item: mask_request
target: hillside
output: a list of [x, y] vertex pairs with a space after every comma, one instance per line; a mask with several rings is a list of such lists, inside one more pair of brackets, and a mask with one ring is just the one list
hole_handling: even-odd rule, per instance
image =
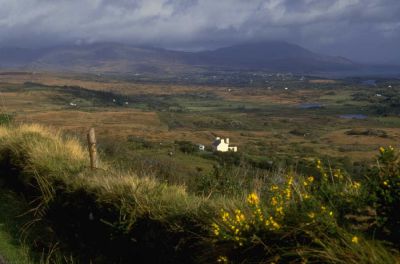
[[291, 44], [284, 42], [261, 42], [259, 43], [245, 44], [222, 48], [212, 51], [199, 52], [193, 57], [206, 65], [222, 66], [229, 67], [255, 69], [263, 69], [273, 71], [291, 71], [295, 72], [324, 71], [332, 71], [356, 69], [361, 66], [344, 58], [321, 55], [310, 51], [297, 45]]
[[97, 72], [136, 72], [134, 71], [156, 73], [160, 70], [166, 71], [168, 67], [174, 67], [178, 68], [182, 63], [181, 54], [178, 52], [168, 51], [159, 49], [139, 47], [112, 43], [98, 43], [100, 44], [82, 45], [69, 45], [38, 49], [4, 48], [0, 50], [0, 66], [4, 68], [11, 67], [16, 67], [25, 69], [42, 70], [70, 71]]
[[[316, 162], [321, 175], [303, 177], [299, 175], [278, 175], [273, 180], [273, 185], [263, 186], [265, 192], [250, 191], [246, 196], [230, 197], [226, 196], [208, 197], [188, 193], [183, 186], [169, 185], [153, 179], [115, 170], [109, 165], [102, 163], [99, 170], [92, 171], [87, 168], [87, 160], [84, 148], [74, 139], [67, 139], [53, 131], [37, 125], [24, 125], [15, 127], [0, 127], [0, 137], [1, 193], [11, 189], [17, 194], [9, 197], [20, 198], [30, 209], [24, 216], [32, 219], [22, 225], [26, 243], [30, 242], [32, 253], [37, 252], [51, 264], [56, 260], [69, 260], [74, 263], [129, 263], [133, 261], [140, 263], [241, 263], [245, 262], [258, 263], [262, 262], [297, 263], [307, 261], [318, 263], [396, 263], [400, 259], [380, 242], [351, 224], [344, 214], [354, 217], [360, 214], [359, 208], [363, 208], [368, 190], [368, 182], [357, 182], [340, 173], [331, 180], [324, 175], [325, 167], [322, 163]], [[393, 178], [386, 169], [398, 164], [398, 160], [392, 160], [394, 149], [381, 149], [381, 166], [378, 174]], [[14, 223], [7, 223], [6, 227], [11, 227]], [[365, 215], [359, 219], [367, 219]]]
[[297, 45], [281, 42], [261, 42], [259, 43], [237, 45], [211, 51], [191, 52], [174, 51], [148, 47], [142, 47], [113, 43], [101, 43], [81, 45], [64, 45], [39, 49], [26, 49], [10, 47], [0, 48], [0, 67], [7, 68], [12, 68], [44, 70], [58, 70], [92, 72], [117, 72], [121, 73], [130, 72], [164, 73], [179, 72], [189, 72], [199, 70], [199, 68], [207, 69], [212, 68], [280, 71], [303, 72], [316, 72], [358, 70], [361, 66], [344, 58], [321, 55], [305, 49]]

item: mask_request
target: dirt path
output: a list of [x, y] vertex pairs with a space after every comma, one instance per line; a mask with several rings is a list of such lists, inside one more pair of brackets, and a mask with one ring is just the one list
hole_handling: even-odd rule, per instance
[[7, 264], [4, 258], [0, 255], [0, 264]]

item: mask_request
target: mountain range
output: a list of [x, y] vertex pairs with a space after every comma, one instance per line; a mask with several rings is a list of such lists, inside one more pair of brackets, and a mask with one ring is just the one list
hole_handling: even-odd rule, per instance
[[330, 56], [316, 53], [297, 45], [284, 42], [272, 41], [265, 42], [241, 44], [207, 51], [194, 52], [176, 51], [144, 46], [138, 46], [116, 43], [99, 43], [79, 45], [60, 45], [52, 47], [35, 49], [12, 47], [0, 47], [0, 68], [9, 69], [67, 71], [92, 72], [107, 72], [130, 73], [136, 72], [145, 73], [157, 73], [188, 72], [203, 69], [261, 70], [275, 72], [312, 73], [335, 72], [357, 72], [376, 69], [381, 70], [388, 69], [400, 72], [400, 67], [369, 66], [357, 63], [342, 57]]

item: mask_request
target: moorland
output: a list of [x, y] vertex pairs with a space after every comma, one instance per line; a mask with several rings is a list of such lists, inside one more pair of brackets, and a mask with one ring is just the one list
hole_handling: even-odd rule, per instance
[[[46, 74], [33, 74], [28, 72], [24, 74], [0, 74], [3, 113], [8, 113], [16, 123], [36, 123], [54, 127], [84, 140], [88, 127], [95, 127], [99, 140], [99, 148], [132, 158], [138, 156], [177, 162], [183, 167], [200, 168], [207, 171], [213, 162], [201, 156], [208, 154], [195, 151], [182, 155], [176, 142], [185, 141], [192, 145], [203, 144], [209, 147], [216, 136], [230, 138], [232, 144], [239, 147], [241, 155], [251, 161], [268, 164], [319, 157], [323, 157], [343, 163], [361, 162], [373, 158], [379, 146], [396, 145], [400, 137], [398, 101], [398, 80], [378, 80], [371, 84], [362, 79], [327, 79], [299, 76], [265, 74], [257, 77], [257, 73], [244, 76], [239, 84], [227, 86], [222, 84], [212, 85], [207, 84], [199, 85], [135, 82], [95, 75], [82, 76]], [[171, 150], [176, 154], [171, 157], [167, 155]], [[124, 150], [115, 151], [116, 146]]]

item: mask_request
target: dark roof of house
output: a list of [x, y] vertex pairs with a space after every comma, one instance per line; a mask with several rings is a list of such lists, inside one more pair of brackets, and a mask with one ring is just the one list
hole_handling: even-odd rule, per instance
[[221, 140], [215, 140], [212, 144], [212, 146], [216, 146], [215, 147], [219, 145], [221, 142]]

